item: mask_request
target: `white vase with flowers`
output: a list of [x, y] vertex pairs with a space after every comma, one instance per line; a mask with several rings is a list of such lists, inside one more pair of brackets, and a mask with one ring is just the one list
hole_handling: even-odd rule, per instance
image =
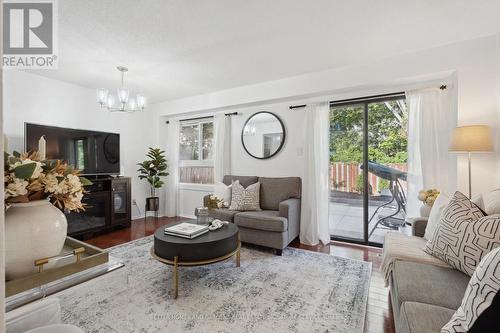
[[12, 156], [5, 152], [4, 178], [5, 211], [5, 262], [6, 278], [10, 280], [28, 275], [36, 271], [35, 260], [54, 256], [60, 253], [65, 241], [67, 230], [67, 221], [63, 211], [80, 211], [85, 209], [82, 200], [84, 193], [84, 186], [92, 184], [86, 179], [79, 176], [79, 171], [67, 164], [60, 161], [40, 161], [38, 153], [26, 154], [21, 154], [14, 152]]
[[422, 206], [420, 208], [420, 216], [425, 217], [429, 217], [432, 207], [440, 192], [436, 189], [426, 189], [428, 190], [423, 190], [419, 191], [418, 198], [422, 202]]

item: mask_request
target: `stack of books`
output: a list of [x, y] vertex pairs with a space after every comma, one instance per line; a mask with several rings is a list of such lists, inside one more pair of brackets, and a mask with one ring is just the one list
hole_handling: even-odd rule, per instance
[[175, 236], [191, 239], [195, 238], [208, 232], [209, 231], [208, 226], [204, 225], [198, 225], [190, 223], [181, 223], [179, 224], [165, 228], [164, 231], [165, 234]]

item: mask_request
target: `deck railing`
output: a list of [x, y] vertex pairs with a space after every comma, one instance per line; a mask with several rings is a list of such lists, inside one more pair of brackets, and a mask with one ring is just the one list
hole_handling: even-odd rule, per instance
[[[330, 164], [330, 189], [332, 190], [344, 192], [361, 192], [362, 184], [362, 180], [359, 184], [358, 179], [362, 172], [360, 163], [348, 162], [335, 162]], [[372, 190], [372, 195], [379, 195], [384, 186], [381, 178], [371, 173], [368, 173], [368, 181]], [[385, 163], [384, 165], [403, 171], [407, 171], [407, 163]], [[406, 187], [405, 182], [402, 187]]]

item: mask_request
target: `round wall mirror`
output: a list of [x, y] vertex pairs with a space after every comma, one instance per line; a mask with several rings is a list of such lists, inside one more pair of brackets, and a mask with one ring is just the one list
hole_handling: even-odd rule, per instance
[[245, 123], [242, 130], [241, 137], [243, 146], [246, 152], [251, 156], [258, 159], [267, 159], [272, 157], [278, 153], [283, 147], [285, 140], [285, 128], [280, 118], [271, 112], [263, 111], [262, 112], [258, 112], [250, 116]]

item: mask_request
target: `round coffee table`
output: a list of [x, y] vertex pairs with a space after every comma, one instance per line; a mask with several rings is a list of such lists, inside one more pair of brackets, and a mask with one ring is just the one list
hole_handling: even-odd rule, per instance
[[224, 227], [215, 231], [210, 231], [205, 234], [192, 239], [188, 239], [164, 234], [164, 228], [171, 226], [182, 222], [180, 222], [160, 227], [155, 231], [154, 238], [154, 244], [150, 251], [152, 256], [157, 260], [168, 265], [173, 265], [173, 284], [174, 298], [178, 297], [178, 266], [197, 266], [210, 264], [225, 260], [236, 255], [236, 267], [240, 267], [240, 251], [241, 245], [238, 227], [231, 223], [224, 225]]

